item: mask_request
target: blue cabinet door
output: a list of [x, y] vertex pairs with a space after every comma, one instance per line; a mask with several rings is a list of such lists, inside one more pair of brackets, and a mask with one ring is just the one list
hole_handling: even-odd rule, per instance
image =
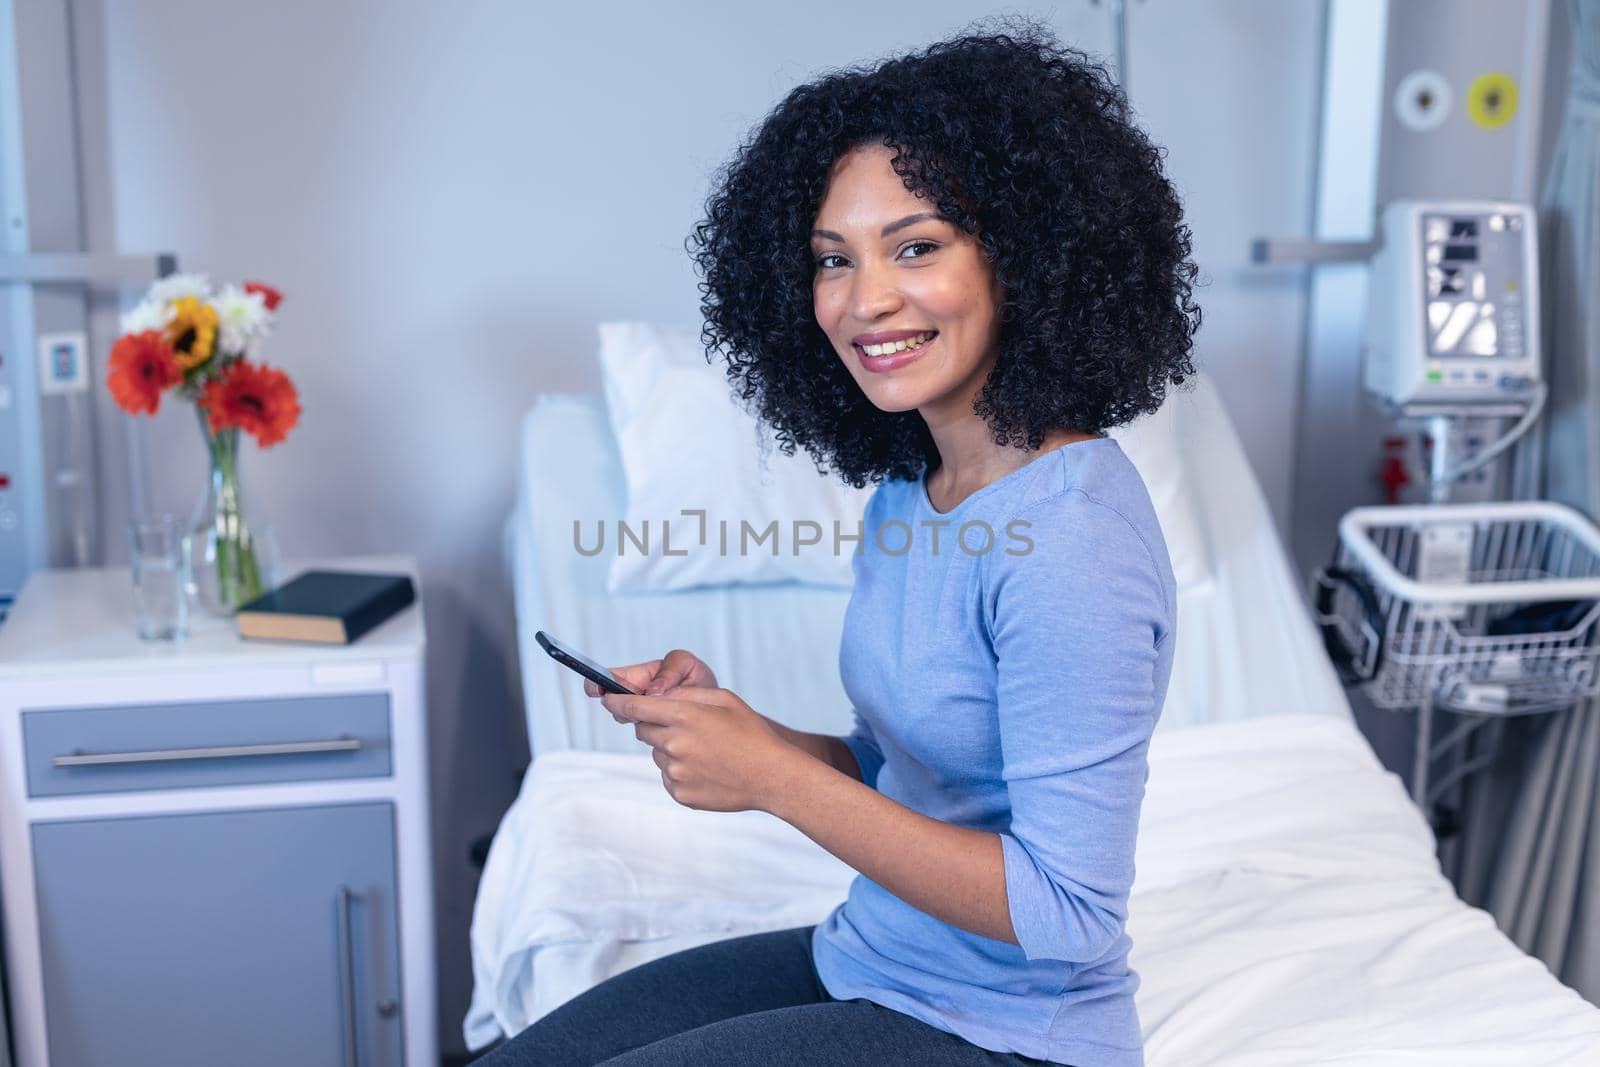
[[136, 1064], [331, 1067], [398, 1067], [402, 1061], [393, 807], [386, 802], [37, 823], [32, 829], [50, 1061], [74, 1067], [124, 1067]]

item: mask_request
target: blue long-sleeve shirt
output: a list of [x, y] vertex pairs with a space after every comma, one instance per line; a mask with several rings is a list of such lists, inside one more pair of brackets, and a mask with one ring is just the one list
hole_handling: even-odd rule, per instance
[[923, 480], [885, 481], [870, 498], [842, 638], [840, 669], [857, 724], [845, 741], [873, 788], [928, 817], [1001, 835], [1008, 911], [1019, 945], [967, 932], [909, 905], [863, 875], [854, 878], [847, 899], [814, 931], [813, 958], [828, 993], [843, 1000], [862, 996], [988, 1047], [1082, 1067], [1143, 1067], [1143, 1053], [1125, 923], [1139, 814], [1148, 772], [1147, 751], [1173, 665], [1176, 587], [1163, 537], [1142, 479], [1114, 439], [1096, 438], [1050, 450], [969, 496], [947, 514], [933, 510]]

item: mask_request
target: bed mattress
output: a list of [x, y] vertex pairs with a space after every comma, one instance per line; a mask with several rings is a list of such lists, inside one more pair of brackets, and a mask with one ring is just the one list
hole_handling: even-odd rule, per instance
[[[1439, 870], [1429, 832], [1395, 776], [1385, 771], [1347, 717], [1286, 713], [1157, 733], [1152, 744], [1128, 927], [1149, 1067], [1358, 1063], [1449, 1067], [1600, 1063], [1600, 1013], [1503, 936], [1486, 913], [1461, 902]], [[661, 788], [658, 769], [646, 756], [573, 751], [537, 760], [493, 844], [472, 927], [476, 990], [464, 1032], [475, 1049], [526, 1024], [613, 974], [674, 951], [721, 938], [818, 922], [844, 898], [852, 871], [787, 824], [762, 813], [707, 813], [677, 806]]]

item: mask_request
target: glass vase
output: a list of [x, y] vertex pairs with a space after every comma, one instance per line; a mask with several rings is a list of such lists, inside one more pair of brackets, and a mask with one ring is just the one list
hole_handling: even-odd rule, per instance
[[248, 509], [239, 474], [240, 430], [235, 427], [212, 432], [206, 410], [197, 404], [201, 432], [209, 458], [208, 482], [195, 508], [191, 523], [193, 552], [190, 593], [197, 605], [210, 616], [231, 617], [239, 607], [277, 586], [279, 561], [276, 542], [270, 524]]

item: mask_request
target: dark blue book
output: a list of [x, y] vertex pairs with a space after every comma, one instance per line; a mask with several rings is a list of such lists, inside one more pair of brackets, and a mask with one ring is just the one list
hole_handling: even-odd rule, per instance
[[235, 616], [239, 633], [244, 638], [340, 644], [349, 644], [414, 601], [414, 587], [408, 575], [311, 570], [303, 573], [289, 582], [241, 606]]

